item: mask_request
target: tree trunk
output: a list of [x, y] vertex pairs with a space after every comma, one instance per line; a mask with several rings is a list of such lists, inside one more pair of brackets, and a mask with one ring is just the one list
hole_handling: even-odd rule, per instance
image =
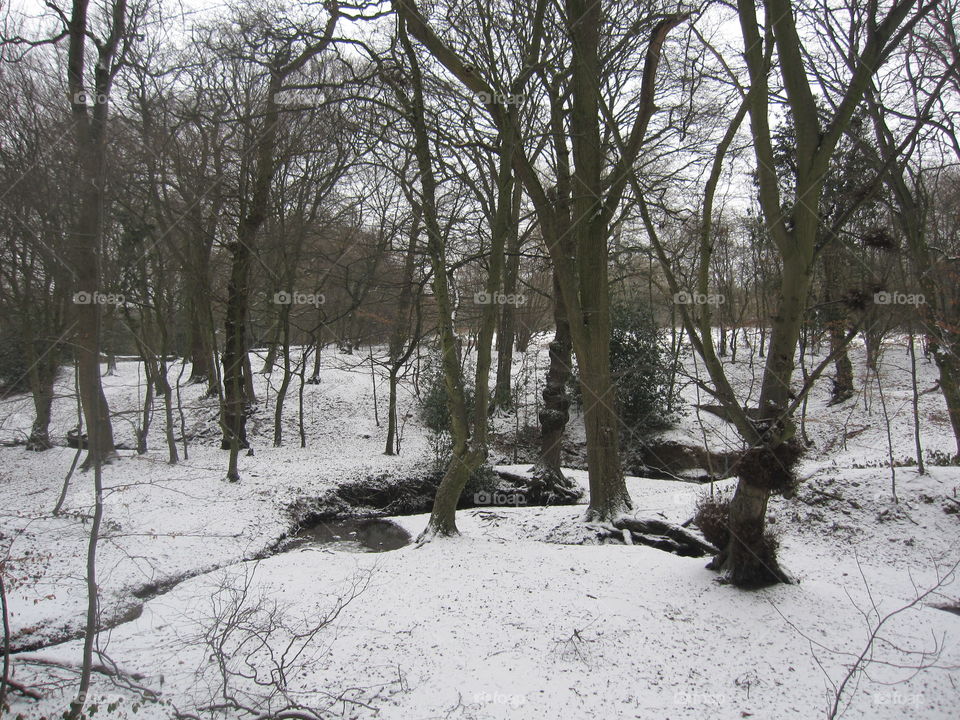
[[854, 393], [852, 364], [846, 349], [846, 336], [847, 314], [841, 302], [842, 289], [841, 282], [841, 259], [836, 251], [835, 240], [826, 244], [822, 252], [822, 261], [824, 272], [826, 320], [831, 355], [837, 353], [834, 363], [835, 373], [831, 395], [831, 404], [839, 404], [851, 398]]
[[194, 266], [191, 270], [189, 309], [191, 360], [191, 374], [188, 382], [192, 384], [206, 383], [208, 387], [208, 397], [216, 397], [219, 393], [213, 346], [213, 328], [209, 286], [210, 282], [210, 258], [213, 244], [205, 240], [188, 241]]
[[33, 390], [33, 398], [35, 410], [35, 418], [31, 428], [31, 432], [26, 445], [26, 449], [32, 451], [41, 451], [49, 449], [53, 446], [49, 436], [49, 427], [54, 391], [54, 383], [51, 381]]
[[[278, 318], [277, 324], [273, 330], [272, 335], [267, 344], [267, 351], [261, 371], [262, 375], [271, 375], [277, 360], [277, 348], [280, 342], [282, 318]], [[281, 306], [281, 315], [283, 312], [283, 306]]]
[[[422, 543], [437, 535], [457, 534], [455, 518], [456, 506], [470, 476], [486, 459], [490, 372], [493, 336], [496, 328], [497, 308], [493, 302], [483, 306], [478, 342], [472, 418], [468, 415], [464, 380], [455, 328], [444, 241], [439, 222], [436, 199], [436, 181], [426, 120], [421, 71], [415, 50], [406, 34], [406, 19], [401, 25], [400, 39], [411, 68], [410, 76], [412, 95], [408, 100], [414, 138], [414, 153], [420, 175], [422, 194], [421, 208], [433, 273], [433, 284], [442, 354], [441, 358], [451, 420], [452, 459], [438, 489], [428, 525], [419, 538]], [[491, 298], [499, 291], [503, 271], [506, 237], [516, 219], [512, 217], [514, 179], [511, 166], [516, 137], [509, 133], [500, 139], [496, 208], [491, 223], [491, 249], [486, 291]]]
[[142, 455], [146, 453], [148, 449], [148, 443], [147, 439], [151, 423], [152, 417], [154, 390], [154, 374], [152, 368], [152, 359], [142, 350], [144, 372], [145, 376], [145, 392], [141, 412], [141, 421], [137, 431], [137, 451], [138, 455]]
[[398, 385], [397, 371], [395, 367], [391, 367], [389, 372], [388, 383], [389, 389], [387, 431], [386, 444], [384, 454], [389, 456], [396, 455], [397, 417], [397, 383]]
[[[68, 236], [65, 259], [72, 277], [74, 334], [73, 343], [77, 357], [79, 393], [88, 430], [88, 452], [83, 464], [84, 468], [96, 467], [116, 456], [109, 407], [103, 392], [100, 373], [101, 307], [98, 296], [100, 289], [100, 261], [101, 251], [109, 103], [112, 80], [111, 69], [118, 46], [117, 42], [103, 43], [97, 49], [97, 63], [93, 70], [94, 103], [91, 110], [87, 105], [86, 80], [87, 0], [74, 0], [69, 28], [69, 44], [67, 62], [67, 76], [80, 177], [79, 207], [75, 222]], [[125, 0], [117, 0], [113, 18], [119, 23], [110, 27], [111, 34], [123, 33], [127, 10]]]
[[528, 502], [542, 501], [547, 504], [570, 503], [580, 499], [583, 494], [579, 487], [562, 473], [562, 446], [565, 429], [569, 418], [570, 401], [567, 392], [572, 366], [572, 343], [566, 309], [559, 287], [559, 280], [554, 272], [554, 316], [556, 327], [555, 336], [549, 347], [549, 358], [550, 362], [542, 392], [543, 406], [538, 415], [541, 434], [540, 457], [534, 469]]
[[70, 266], [74, 274], [74, 297], [73, 314], [76, 330], [73, 340], [78, 362], [79, 391], [88, 433], [88, 453], [83, 463], [85, 469], [92, 467], [96, 461], [105, 462], [116, 455], [109, 407], [102, 389], [100, 369], [100, 328], [101, 306], [96, 300], [99, 292], [99, 264], [102, 192], [102, 150], [82, 148], [87, 188], [82, 193], [81, 207], [74, 231], [71, 235], [68, 257]]
[[[794, 481], [793, 469], [801, 454], [794, 438], [795, 428], [787, 410], [793, 395], [790, 387], [810, 282], [811, 257], [806, 253], [784, 254], [779, 306], [773, 322], [759, 401], [760, 415], [757, 425], [757, 438], [747, 439], [752, 444], [738, 463], [738, 486], [730, 505], [729, 524], [731, 537], [728, 546], [712, 565], [721, 571], [726, 579], [738, 587], [760, 587], [780, 582], [790, 582], [789, 576], [780, 568], [776, 556], [776, 543], [765, 530], [767, 504], [772, 493], [788, 491]], [[797, 246], [813, 248], [813, 242], [804, 243], [802, 237], [797, 239]], [[814, 235], [816, 228], [807, 226], [807, 230]]]
[[231, 273], [227, 290], [228, 295], [225, 317], [225, 336], [222, 359], [224, 394], [221, 424], [223, 432], [222, 449], [231, 450], [230, 469], [228, 473], [231, 480], [237, 479], [235, 463], [237, 450], [249, 447], [245, 428], [248, 400], [246, 393], [247, 382], [245, 371], [248, 365], [245, 335], [251, 259], [250, 244], [257, 230], [247, 221], [242, 221], [239, 241], [231, 245], [232, 258]]
[[846, 340], [843, 320], [831, 320], [828, 329], [830, 353], [838, 353], [834, 363], [835, 375], [831, 392], [831, 404], [839, 404], [852, 397], [854, 393], [853, 378], [853, 367], [846, 348]]
[[321, 329], [317, 334], [314, 361], [311, 376], [307, 383], [313, 385], [320, 384], [321, 355], [322, 345], [321, 341], [322, 333]]
[[28, 329], [24, 343], [27, 353], [27, 361], [30, 368], [28, 376], [35, 410], [34, 420], [26, 446], [27, 451], [45, 451], [53, 446], [49, 436], [49, 427], [57, 373], [59, 368], [58, 359], [58, 349], [45, 348], [42, 354], [37, 353], [36, 340], [32, 329]]
[[292, 376], [290, 354], [290, 322], [289, 318], [291, 305], [281, 305], [280, 312], [280, 324], [282, 328], [283, 356], [283, 375], [276, 399], [274, 426], [274, 447], [280, 447], [282, 443], [282, 421], [285, 398], [289, 387]]
[[419, 340], [420, 328], [420, 314], [418, 305], [416, 327], [411, 336], [409, 329], [414, 300], [413, 289], [417, 245], [421, 227], [421, 210], [419, 205], [414, 202], [414, 209], [404, 262], [404, 268], [398, 300], [397, 309], [393, 319], [393, 327], [389, 343], [389, 388], [388, 423], [385, 455], [393, 455], [399, 452], [397, 440], [397, 395], [398, 377], [401, 369], [409, 360]]
[[[610, 317], [609, 312], [608, 248], [610, 207], [605, 205], [607, 191], [603, 175], [598, 82], [600, 76], [600, 29], [603, 19], [601, 6], [591, 0], [566, 0], [573, 51], [570, 119], [573, 165], [572, 218], [571, 232], [576, 250], [577, 272], [561, 274], [561, 286], [577, 283], [578, 287], [565, 287], [568, 313], [580, 312], [575, 325], [571, 323], [571, 334], [581, 375], [587, 443], [590, 492], [590, 502], [586, 515], [588, 521], [609, 522], [631, 507], [619, 459], [619, 428], [609, 362]], [[578, 307], [569, 303], [578, 298]]]
[[[957, 449], [957, 457], [960, 457], [960, 365], [957, 354], [960, 350], [960, 343], [953, 338], [951, 333], [944, 333], [938, 340], [934, 358], [939, 371], [940, 387], [946, 403]], [[945, 335], [949, 336], [949, 342], [945, 342]]]
[[610, 377], [608, 342], [600, 343], [601, 338], [595, 337], [591, 339], [595, 349], [590, 353], [578, 353], [584, 408], [584, 420], [587, 439], [590, 500], [586, 516], [587, 521], [604, 522], [611, 521], [631, 508], [632, 504], [626, 487], [619, 456], [619, 418], [616, 411], [615, 389]]
[[[507, 302], [501, 307], [497, 334], [497, 369], [495, 387], [490, 406], [491, 412], [512, 409], [513, 402], [512, 391], [512, 370], [517, 310], [515, 303]], [[504, 282], [504, 292], [506, 296], [516, 298], [518, 287], [521, 243], [519, 229], [519, 225], [515, 222], [508, 240]], [[522, 185], [515, 183], [512, 214], [515, 219], [520, 216], [522, 193]]]

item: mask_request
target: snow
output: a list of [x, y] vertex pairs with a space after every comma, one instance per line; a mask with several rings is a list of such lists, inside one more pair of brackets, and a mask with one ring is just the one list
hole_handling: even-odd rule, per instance
[[[270, 550], [291, 528], [288, 505], [344, 482], [384, 472], [403, 477], [421, 473], [433, 461], [424, 430], [414, 417], [407, 421], [400, 457], [382, 456], [385, 431], [373, 422], [370, 368], [360, 357], [325, 353], [321, 385], [306, 387], [308, 448], [298, 448], [295, 394], [288, 399], [284, 447], [272, 448], [272, 414], [263, 407], [253, 429], [255, 456], [241, 456], [241, 483], [225, 483], [225, 457], [212, 438], [190, 445], [190, 460], [167, 466], [158, 411], [145, 457], [128, 452], [103, 473], [108, 490], [100, 563], [103, 618], [114, 626], [98, 643], [128, 680], [156, 692], [159, 701], [135, 704], [135, 694], [97, 672], [89, 701], [99, 703], [98, 717], [166, 719], [217, 697], [217, 668], [203, 642], [219, 609], [247, 583], [246, 602], [261, 618], [278, 602], [274, 645], [337, 605], [337, 598], [359, 585], [364, 589], [309, 643], [287, 685], [289, 696], [327, 709], [330, 716], [415, 720], [433, 718], [825, 718], [834, 684], [865, 647], [876, 619], [911, 602], [959, 559], [960, 514], [945, 512], [960, 492], [960, 467], [935, 467], [925, 476], [906, 466], [896, 468], [898, 504], [892, 501], [886, 426], [875, 380], [866, 384], [860, 347], [853, 354], [861, 395], [837, 407], [827, 407], [829, 380], [820, 381], [809, 400], [805, 427], [812, 444], [800, 469], [806, 480], [795, 498], [774, 500], [769, 515], [780, 536], [782, 562], [800, 583], [747, 593], [718, 583], [703, 559], [680, 558], [645, 546], [574, 544], [592, 538], [579, 507], [493, 507], [461, 511], [456, 520], [463, 536], [373, 555], [308, 546], [273, 555]], [[74, 475], [63, 517], [50, 515], [74, 451], [60, 447], [42, 454], [0, 448], [0, 488], [8, 500], [0, 518], [4, 547], [11, 544], [8, 587], [15, 644], [36, 646], [81, 628], [86, 599], [83, 572], [92, 491], [89, 474]], [[960, 690], [960, 616], [934, 606], [958, 603], [957, 582], [887, 621], [843, 716], [849, 718], [954, 718]], [[58, 717], [75, 689], [80, 640], [14, 655], [15, 678], [28, 685], [45, 682], [42, 702], [15, 698], [13, 712], [27, 718]], [[901, 338], [891, 338], [883, 356], [882, 378], [895, 459], [914, 458], [909, 362]], [[683, 523], [706, 487], [667, 480], [627, 478], [636, 511]], [[735, 435], [723, 420], [690, 407], [668, 437], [726, 450], [737, 448]], [[924, 448], [942, 453], [956, 451], [939, 391], [920, 396]], [[139, 394], [136, 362], [120, 362], [118, 375], [104, 379], [112, 410], [135, 414]], [[216, 400], [201, 400], [201, 387], [182, 387], [191, 427], [209, 427]], [[71, 376], [63, 377], [52, 432], [59, 438], [75, 423]], [[9, 439], [30, 426], [29, 397], [6, 400], [9, 416], [0, 430]], [[755, 388], [762, 360], [728, 366], [740, 389]], [[392, 518], [416, 537], [426, 524], [426, 515]], [[933, 667], [917, 672], [918, 656], [904, 653], [939, 648]], [[921, 359], [919, 388], [933, 387], [937, 370]], [[400, 413], [415, 412], [411, 385], [404, 382]], [[132, 445], [132, 424], [117, 422], [117, 437]], [[258, 395], [263, 405], [267, 379], [258, 375]], [[67, 681], [64, 692], [48, 685], [55, 677]], [[717, 493], [733, 486], [727, 479], [713, 484]], [[695, 389], [687, 385], [684, 399], [697, 403]], [[240, 695], [254, 691], [249, 682], [239, 682]], [[378, 398], [385, 408], [386, 385], [379, 385]], [[585, 471], [569, 473], [586, 486]]]

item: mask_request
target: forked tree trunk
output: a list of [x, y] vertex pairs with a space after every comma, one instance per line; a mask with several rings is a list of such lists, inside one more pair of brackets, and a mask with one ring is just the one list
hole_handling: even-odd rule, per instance
[[572, 45], [570, 126], [575, 170], [573, 174], [571, 234], [576, 251], [577, 273], [567, 272], [561, 275], [561, 286], [579, 282], [579, 287], [564, 287], [565, 297], [580, 302], [575, 306], [567, 303], [569, 313], [578, 312], [579, 316], [571, 327], [572, 340], [580, 371], [587, 441], [590, 496], [586, 517], [587, 521], [610, 522], [632, 506], [626, 487], [619, 459], [619, 427], [609, 361], [610, 318], [609, 311], [608, 249], [610, 204], [603, 172], [598, 81], [601, 76], [600, 31], [604, 16], [600, 5], [590, 0], [566, 0]]
[[[912, 10], [913, 2], [894, 4], [883, 19], [877, 16], [875, 7], [867, 21], [872, 29], [859, 51], [859, 61], [830, 120], [822, 124], [804, 61], [804, 49], [790, 0], [769, 0], [764, 3], [764, 26], [760, 24], [755, 0], [738, 0], [739, 19], [751, 88], [747, 101], [757, 165], [758, 193], [765, 224], [780, 254], [782, 267], [779, 291], [761, 387], [758, 419], [750, 420], [731, 397], [726, 400], [738, 409], [738, 429], [750, 447], [739, 461], [737, 490], [730, 507], [729, 526], [731, 537], [728, 547], [714, 561], [728, 579], [740, 586], [759, 586], [788, 579], [776, 561], [776, 549], [765, 534], [765, 512], [771, 493], [787, 491], [795, 481], [793, 470], [799, 456], [792, 419], [791, 388], [794, 361], [807, 302], [821, 221], [818, 211], [822, 199], [823, 180], [840, 139], [895, 38], [898, 28]], [[788, 218], [784, 215], [779, 178], [775, 169], [770, 123], [768, 74], [774, 45], [777, 52], [776, 65], [796, 131], [796, 173], [792, 189], [794, 201]], [[717, 379], [728, 382], [721, 372]]]
[[[730, 542], [713, 564], [730, 582], [739, 587], [759, 587], [791, 580], [778, 563], [775, 543], [766, 531], [766, 509], [771, 494], [789, 491], [794, 481], [794, 468], [800, 454], [794, 437], [795, 427], [787, 411], [793, 396], [790, 386], [795, 363], [795, 354], [802, 326], [811, 279], [810, 272], [812, 257], [807, 253], [784, 254], [779, 308], [773, 322], [760, 396], [760, 416], [757, 425], [757, 436], [738, 464], [738, 485], [730, 505], [729, 516]], [[813, 250], [816, 233], [815, 218], [810, 218], [805, 226], [794, 227], [794, 233], [808, 232], [808, 243], [799, 238], [796, 245]]]
[[103, 392], [100, 373], [101, 307], [95, 296], [100, 290], [100, 267], [108, 121], [113, 64], [126, 18], [126, 0], [117, 0], [114, 17], [118, 24], [110, 28], [112, 38], [99, 46], [97, 63], [93, 73], [93, 108], [87, 107], [86, 79], [87, 0], [75, 0], [71, 18], [67, 64], [68, 91], [71, 98], [76, 150], [81, 179], [78, 214], [67, 240], [65, 256], [72, 278], [71, 289], [75, 293], [72, 316], [76, 329], [73, 339], [78, 365], [79, 393], [88, 430], [88, 451], [83, 468], [98, 466], [116, 456], [109, 407]]
[[[463, 372], [454, 325], [454, 315], [447, 275], [448, 269], [436, 202], [436, 181], [426, 120], [421, 70], [415, 51], [406, 32], [407, 20], [401, 22], [400, 40], [410, 65], [410, 83], [412, 95], [407, 102], [414, 136], [414, 150], [422, 188], [421, 208], [434, 279], [433, 284], [442, 354], [441, 360], [451, 419], [452, 459], [437, 491], [428, 524], [419, 539], [423, 542], [437, 535], [457, 534], [455, 516], [457, 504], [469, 477], [486, 460], [489, 398], [489, 378], [497, 314], [494, 302], [483, 306], [476, 350], [477, 355], [472, 416], [468, 413]], [[497, 177], [497, 202], [491, 224], [491, 242], [489, 272], [485, 289], [491, 297], [499, 291], [503, 271], [506, 237], [516, 219], [511, 217], [514, 180], [511, 165], [515, 138], [502, 136]]]

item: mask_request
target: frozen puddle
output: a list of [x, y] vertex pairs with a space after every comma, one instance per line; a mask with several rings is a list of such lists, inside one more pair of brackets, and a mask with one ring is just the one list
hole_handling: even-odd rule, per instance
[[323, 521], [309, 527], [302, 528], [284, 544], [282, 551], [310, 547], [318, 547], [345, 552], [369, 553], [395, 550], [410, 544], [412, 539], [409, 533], [394, 522], [379, 518], [348, 518], [339, 520]]

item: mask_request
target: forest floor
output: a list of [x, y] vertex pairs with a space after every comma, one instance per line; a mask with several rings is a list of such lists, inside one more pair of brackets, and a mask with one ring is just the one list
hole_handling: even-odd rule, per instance
[[[954, 581], [960, 548], [960, 468], [936, 463], [955, 450], [942, 396], [935, 390], [936, 367], [919, 360], [921, 439], [929, 473], [916, 472], [910, 364], [901, 339], [892, 339], [883, 352], [880, 384], [865, 372], [862, 348], [853, 349], [859, 394], [842, 405], [827, 406], [829, 379], [823, 378], [810, 397], [804, 426], [811, 445], [799, 469], [804, 482], [795, 497], [771, 502], [770, 521], [779, 534], [781, 561], [799, 583], [748, 593], [720, 584], [703, 559], [678, 557], [649, 547], [593, 544], [580, 507], [479, 507], [457, 513], [462, 536], [380, 553], [349, 552], [337, 545], [306, 544], [278, 553], [278, 543], [295, 529], [289, 507], [347, 482], [385, 474], [398, 478], [423, 476], [435, 461], [408, 379], [401, 388], [402, 454], [383, 456], [384, 428], [376, 425], [370, 360], [331, 352], [324, 356], [321, 384], [305, 388], [307, 449], [298, 447], [295, 393], [288, 399], [284, 447], [272, 448], [272, 395], [266, 376], [257, 375], [261, 408], [251, 426], [255, 456], [241, 456], [241, 482], [225, 482], [226, 455], [217, 448], [216, 403], [194, 386], [182, 387], [190, 458], [168, 466], [159, 408], [145, 456], [128, 450], [104, 470], [106, 510], [98, 562], [104, 632], [97, 643], [103, 658], [89, 697], [98, 717], [161, 719], [226, 701], [266, 707], [267, 687], [233, 675], [224, 689], [222, 669], [258, 669], [257, 679], [284, 686], [285, 697], [270, 697], [272, 709], [291, 701], [323, 709], [331, 717], [409, 720], [487, 718], [823, 718], [853, 662], [865, 658], [840, 695], [843, 718], [955, 718], [960, 694], [960, 613], [960, 582]], [[40, 701], [13, 695], [12, 717], [59, 718], [76, 686], [86, 599], [84, 573], [92, 498], [92, 473], [74, 474], [62, 515], [51, 514], [75, 451], [61, 446], [40, 454], [6, 446], [0, 449], [0, 518], [13, 646], [13, 679], [42, 693]], [[627, 482], [638, 515], [686, 521], [702, 493], [728, 491], [734, 480], [705, 484], [631, 477]], [[722, 420], [694, 406], [709, 402], [690, 383], [684, 386], [685, 411], [665, 437], [716, 450], [737, 449], [735, 434]], [[143, 386], [137, 362], [120, 362], [117, 375], [104, 378], [118, 440], [131, 446]], [[535, 399], [546, 363], [545, 338], [515, 364], [523, 405], [518, 415], [497, 419], [499, 436], [536, 423]], [[13, 441], [30, 427], [30, 399], [4, 398], [0, 440]], [[64, 374], [52, 432], [61, 441], [76, 419], [71, 376]], [[744, 349], [729, 370], [745, 393], [755, 390], [762, 363]], [[415, 537], [427, 523], [424, 514], [392, 518]], [[508, 450], [493, 459], [519, 472], [529, 468]], [[570, 427], [575, 452], [583, 430], [576, 417]], [[383, 412], [386, 384], [378, 374], [377, 400]], [[569, 473], [585, 485], [584, 470]], [[898, 503], [893, 500], [892, 454]]]

